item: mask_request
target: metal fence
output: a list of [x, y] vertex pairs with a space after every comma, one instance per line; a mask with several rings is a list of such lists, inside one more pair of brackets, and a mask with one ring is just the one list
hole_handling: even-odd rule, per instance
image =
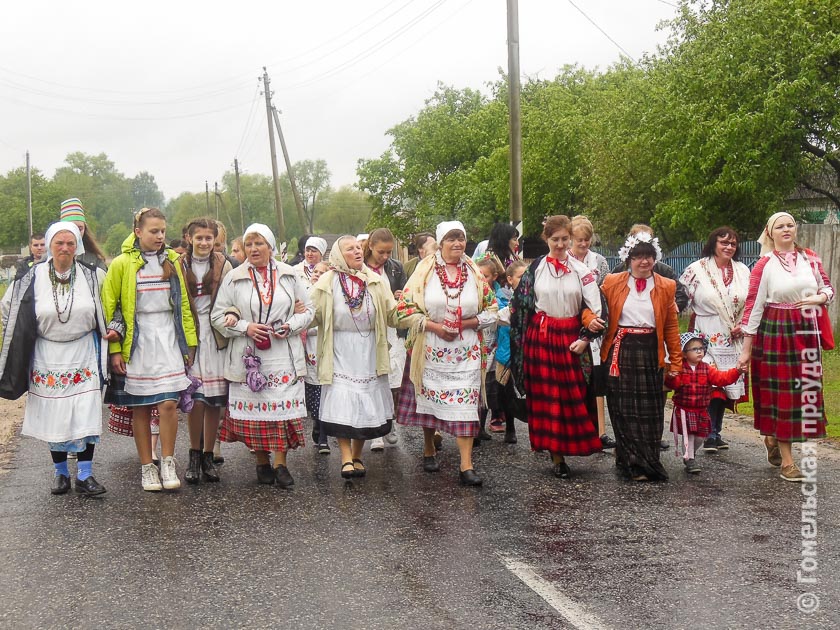
[[[692, 263], [700, 259], [702, 250], [705, 245], [705, 241], [695, 241], [682, 244], [663, 256], [662, 262], [672, 267], [678, 276]], [[760, 257], [760, 244], [755, 241], [740, 242], [740, 260], [751, 269]], [[591, 248], [605, 257], [611, 270], [621, 263], [616, 250], [600, 248]]]

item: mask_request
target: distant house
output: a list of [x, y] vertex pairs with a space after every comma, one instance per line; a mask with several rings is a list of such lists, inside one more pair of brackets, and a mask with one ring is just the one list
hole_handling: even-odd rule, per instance
[[785, 208], [792, 210], [796, 210], [802, 217], [805, 222], [812, 223], [838, 224], [838, 204], [836, 200], [840, 200], [840, 187], [837, 183], [837, 174], [833, 169], [827, 168], [821, 175], [811, 179], [809, 187], [801, 183], [785, 201]]

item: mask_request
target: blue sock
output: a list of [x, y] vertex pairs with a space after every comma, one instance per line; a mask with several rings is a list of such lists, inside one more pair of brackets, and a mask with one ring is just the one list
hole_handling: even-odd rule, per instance
[[68, 465], [66, 459], [64, 462], [54, 463], [55, 471], [55, 476], [63, 475], [69, 477]]
[[77, 464], [77, 477], [79, 481], [84, 481], [91, 476], [92, 472], [92, 461], [79, 461]]

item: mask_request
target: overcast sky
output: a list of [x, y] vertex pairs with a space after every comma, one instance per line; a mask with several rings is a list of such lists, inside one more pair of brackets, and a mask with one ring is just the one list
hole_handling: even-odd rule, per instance
[[[227, 1], [151, 0], [141, 3], [93, 0], [74, 2], [29, 0], [4, 3], [0, 28], [0, 173], [21, 166], [29, 149], [33, 165], [51, 176], [69, 152], [106, 153], [128, 177], [145, 170], [153, 174], [168, 199], [184, 191], [203, 192], [205, 179], [213, 185], [238, 157], [244, 173], [270, 173], [265, 104], [258, 79], [267, 65], [292, 161], [325, 158], [331, 171], [333, 187], [355, 183], [356, 160], [380, 155], [388, 146], [387, 129], [419, 111], [438, 83], [484, 89], [507, 64], [505, 0], [344, 0]], [[620, 46], [636, 59], [665, 41], [666, 34], [656, 28], [660, 21], [674, 16], [676, 0], [544, 0], [519, 0], [521, 69], [523, 77], [552, 78], [565, 63], [604, 68], [620, 59]], [[598, 30], [574, 5], [583, 10], [615, 43]]]

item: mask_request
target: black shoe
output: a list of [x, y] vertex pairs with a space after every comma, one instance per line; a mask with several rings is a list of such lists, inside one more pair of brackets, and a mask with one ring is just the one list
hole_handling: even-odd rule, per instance
[[559, 478], [566, 479], [571, 476], [571, 469], [565, 461], [554, 465], [553, 472], [554, 476]]
[[355, 469], [354, 465], [352, 461], [348, 462], [342, 463], [341, 472], [341, 477], [345, 479], [349, 479], [355, 476]]
[[439, 431], [435, 431], [433, 438], [433, 441], [436, 452], [437, 451], [441, 450], [443, 445], [443, 436]]
[[480, 436], [476, 436], [473, 441], [473, 443], [472, 447], [475, 448], [479, 448], [481, 445], [481, 440]]
[[478, 438], [483, 441], [488, 441], [492, 440], [492, 437], [490, 433], [488, 433], [482, 426], [479, 433]]
[[602, 446], [602, 450], [608, 450], [613, 449], [617, 446], [615, 440], [608, 435], [603, 433], [600, 437]]
[[423, 468], [425, 472], [430, 473], [439, 472], [440, 468], [435, 456], [423, 456]]
[[274, 472], [270, 464], [264, 464], [260, 465], [257, 465], [256, 468], [258, 483], [263, 484], [273, 484], [275, 481], [275, 477]]
[[364, 477], [367, 471], [361, 459], [355, 457], [352, 461], [354, 466], [354, 470], [353, 475], [355, 477]]
[[504, 442], [508, 444], [517, 444], [517, 439], [515, 430], [505, 430]]
[[106, 492], [106, 488], [96, 481], [92, 475], [83, 481], [82, 481], [77, 478], [75, 484], [75, 491], [78, 493], [93, 496], [102, 494]]
[[204, 451], [201, 456], [201, 480], [207, 482], [219, 482], [220, 478], [217, 469], [214, 464], [212, 451], [208, 452]]
[[728, 449], [730, 448], [729, 444], [726, 442], [718, 435], [715, 441], [717, 449], [719, 450], [723, 450]]
[[464, 471], [460, 471], [460, 481], [461, 485], [470, 486], [482, 486], [483, 481], [472, 468]]
[[56, 495], [66, 494], [71, 489], [71, 484], [69, 476], [59, 474], [54, 476], [51, 488], [51, 494]]
[[282, 488], [288, 488], [294, 485], [294, 480], [286, 466], [279, 464], [274, 470], [275, 479], [278, 485]]
[[670, 448], [670, 444], [664, 440], [660, 440], [660, 449], [661, 451], [665, 451], [669, 449]]
[[196, 484], [199, 482], [201, 475], [201, 464], [202, 452], [198, 449], [189, 449], [189, 457], [188, 466], [185, 475], [185, 479], [188, 484]]
[[695, 459], [690, 459], [688, 460], [684, 460], [685, 470], [687, 473], [696, 474], [700, 473], [702, 469], [696, 462]]
[[331, 451], [329, 444], [327, 442], [323, 442], [319, 444], [318, 445], [318, 452], [319, 454], [328, 455], [332, 452]]
[[704, 452], [716, 453], [718, 450], [717, 444], [715, 438], [709, 438], [704, 441], [702, 448]]

